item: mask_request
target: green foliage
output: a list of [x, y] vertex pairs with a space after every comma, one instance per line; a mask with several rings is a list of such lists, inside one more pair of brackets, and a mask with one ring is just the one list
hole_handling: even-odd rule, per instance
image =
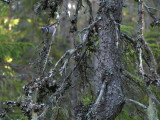
[[121, 31], [126, 33], [130, 35], [131, 35], [131, 30], [132, 32], [133, 28], [132, 26], [121, 25], [120, 27]]
[[146, 32], [144, 35], [144, 36], [147, 41], [147, 42], [151, 43], [155, 43], [159, 42], [160, 35], [160, 31], [159, 28], [155, 28], [157, 27], [153, 28], [150, 28], [149, 32]]
[[160, 42], [160, 28], [158, 27], [151, 28], [153, 27], [151, 27], [148, 32], [145, 33], [144, 36], [147, 41], [148, 42], [151, 49], [152, 50], [155, 57], [156, 58], [157, 66], [158, 73], [160, 73], [160, 63], [159, 59], [160, 55], [160, 44], [159, 46]]
[[[19, 96], [23, 94], [22, 91], [22, 87], [23, 87], [25, 83], [26, 82], [18, 79], [16, 79], [14, 78], [12, 73], [10, 72], [7, 73], [8, 78], [4, 79], [1, 79], [0, 82], [0, 95], [4, 97], [0, 97], [0, 103], [5, 102], [7, 100], [11, 100], [16, 101]], [[9, 117], [14, 120], [19, 119], [23, 120], [27, 120], [27, 118], [22, 115], [24, 114], [20, 114], [21, 112], [22, 111], [18, 108], [15, 108], [13, 112], [9, 112], [8, 117]], [[4, 118], [5, 119], [3, 120], [7, 120], [7, 116], [6, 119]], [[5, 108], [5, 104], [3, 107]]]
[[84, 93], [81, 98], [81, 102], [82, 101], [84, 105], [86, 105], [90, 104], [94, 102], [95, 98], [92, 94], [91, 90], [89, 89], [85, 92]]
[[19, 97], [20, 94], [22, 94], [22, 88], [25, 83], [25, 81], [22, 81], [18, 79], [16, 79], [13, 77], [11, 76], [14, 74], [9, 73], [8, 72], [8, 77], [9, 75], [10, 74], [10, 77], [8, 79], [10, 78], [10, 80], [8, 80], [8, 81], [4, 79], [0, 81], [0, 89], [2, 90], [3, 88], [3, 91], [1, 91], [0, 92], [1, 95], [5, 97], [3, 97], [1, 98], [0, 101], [4, 101], [10, 99], [15, 100], [16, 97], [15, 96]]
[[[9, 11], [9, 6], [2, 2], [0, 2], [0, 16], [3, 17], [8, 15]], [[0, 19], [1, 19], [1, 18], [0, 17]]]
[[10, 56], [11, 58], [16, 59], [20, 58], [23, 53], [24, 55], [24, 53], [26, 49], [26, 48], [31, 47], [33, 47], [33, 44], [32, 43], [18, 42], [13, 42], [9, 43], [1, 43], [0, 46], [0, 54], [1, 52], [0, 57], [0, 61], [3, 61], [4, 60], [6, 56]]
[[153, 52], [155, 57], [158, 58], [160, 55], [160, 46], [155, 44], [149, 44], [149, 45], [151, 48]]
[[88, 96], [87, 93], [84, 97], [83, 95], [82, 102], [85, 104], [83, 105], [87, 105], [93, 102], [93, 100], [92, 96]]
[[[25, 80], [22, 80], [17, 77], [18, 75], [19, 77], [20, 73], [16, 73], [10, 66], [3, 64], [4, 63], [10, 64], [14, 66], [14, 62], [15, 63], [17, 63], [21, 61], [25, 61], [23, 58], [24, 54], [30, 49], [34, 47], [34, 44], [30, 42], [26, 41], [24, 42], [20, 40], [23, 39], [24, 35], [24, 31], [20, 30], [17, 30], [17, 25], [19, 24], [20, 18], [16, 18], [18, 17], [16, 15], [12, 16], [12, 7], [7, 4], [1, 1], [0, 2], [0, 65], [0, 105], [0, 109], [3, 101], [10, 100], [17, 101], [17, 99], [21, 94], [22, 96], [23, 92], [22, 88], [26, 82]], [[23, 116], [20, 109], [19, 108], [15, 108], [14, 111], [10, 111], [7, 117], [4, 118], [4, 120], [12, 119], [14, 120], [19, 119], [23, 120], [27, 120], [27, 118]], [[20, 63], [19, 66], [21, 66]], [[3, 106], [4, 108], [6, 107], [4, 106]], [[2, 112], [1, 110], [0, 113]]]
[[124, 110], [122, 110], [121, 114], [114, 120], [118, 120], [122, 118], [122, 120], [135, 120], [134, 117], [128, 115], [130, 114], [126, 111]]
[[122, 58], [126, 69], [134, 74], [135, 74], [136, 70], [135, 68], [136, 66], [135, 67], [136, 57], [136, 52], [133, 47], [128, 44], [126, 46], [126, 43], [124, 43], [123, 53], [123, 57]]
[[145, 81], [140, 77], [131, 73], [128, 73], [129, 75], [141, 85], [143, 85], [141, 86], [145, 85]]
[[[67, 113], [68, 115], [67, 110], [59, 108], [54, 108], [54, 114], [56, 117], [55, 118], [47, 117], [45, 118], [52, 118], [49, 120], [67, 120]], [[53, 112], [52, 114], [51, 112], [49, 116], [53, 116]]]

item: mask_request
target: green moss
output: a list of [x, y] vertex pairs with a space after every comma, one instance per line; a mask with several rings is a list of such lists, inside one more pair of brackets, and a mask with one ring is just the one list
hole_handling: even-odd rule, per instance
[[81, 100], [85, 106], [86, 105], [93, 103], [95, 100], [95, 95], [94, 97], [91, 93], [91, 91], [87, 90], [89, 91], [87, 91], [82, 95]]

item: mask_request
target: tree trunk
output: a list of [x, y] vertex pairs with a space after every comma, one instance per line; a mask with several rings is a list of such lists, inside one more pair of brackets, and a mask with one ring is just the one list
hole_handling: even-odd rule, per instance
[[105, 81], [106, 83], [106, 88], [103, 99], [101, 101], [97, 109], [97, 111], [95, 119], [98, 120], [113, 120], [120, 113], [122, 108], [124, 104], [124, 95], [122, 89], [122, 74], [121, 51], [122, 53], [121, 47], [120, 32], [120, 28], [119, 24], [121, 23], [122, 12], [122, 8], [123, 0], [108, 0], [108, 1], [101, 3], [98, 12], [99, 17], [103, 19], [98, 23], [99, 48], [98, 53], [98, 68], [97, 72], [99, 80], [103, 82]]

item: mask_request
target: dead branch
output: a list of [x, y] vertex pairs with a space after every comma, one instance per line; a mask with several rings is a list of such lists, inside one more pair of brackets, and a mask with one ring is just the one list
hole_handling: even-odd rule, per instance
[[87, 114], [88, 115], [86, 115], [88, 119], [89, 119], [92, 114], [95, 114], [96, 111], [98, 106], [101, 101], [102, 98], [104, 94], [104, 92], [106, 88], [106, 81], [104, 81], [101, 87], [100, 93], [99, 94], [95, 102], [92, 107]]
[[144, 20], [143, 15], [143, 2], [144, 1], [140, 0], [138, 2], [138, 34], [137, 45], [137, 49], [139, 56], [139, 64], [138, 68], [140, 73], [142, 76], [143, 78], [145, 73], [144, 71], [142, 61], [142, 47], [143, 33], [143, 18]]
[[145, 109], [147, 109], [147, 106], [139, 102], [132, 99], [126, 99], [126, 101], [135, 103], [136, 104]]
[[156, 8], [151, 7], [150, 8], [147, 4], [143, 3], [145, 8], [147, 11], [147, 12], [154, 21], [154, 22], [150, 24], [153, 26], [159, 26], [160, 24], [160, 18], [159, 20], [156, 16], [155, 18], [155, 14], [150, 10], [155, 10], [159, 12], [160, 12], [160, 10]]

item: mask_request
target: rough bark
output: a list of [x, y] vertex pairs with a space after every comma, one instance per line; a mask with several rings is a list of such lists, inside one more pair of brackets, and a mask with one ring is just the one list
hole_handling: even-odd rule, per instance
[[119, 25], [121, 22], [122, 12], [122, 8], [123, 0], [109, 0], [101, 3], [100, 6], [98, 13], [99, 17], [103, 18], [102, 19], [98, 24], [99, 47], [98, 54], [99, 55], [98, 62], [98, 68], [97, 72], [98, 74], [99, 80], [106, 81], [106, 88], [103, 99], [97, 108], [96, 114], [95, 117], [96, 120], [113, 120], [120, 113], [122, 108], [124, 104], [124, 95], [122, 89], [122, 75], [121, 71], [122, 67], [121, 58], [121, 46], [120, 33], [120, 29]]

